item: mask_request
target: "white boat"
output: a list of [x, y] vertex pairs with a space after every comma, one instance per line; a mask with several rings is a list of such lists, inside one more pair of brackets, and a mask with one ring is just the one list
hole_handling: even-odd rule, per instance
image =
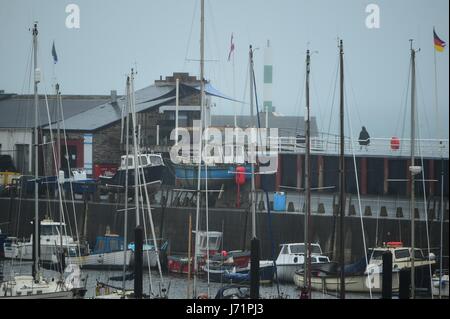
[[0, 284], [0, 298], [21, 299], [73, 299], [73, 292], [65, 288], [64, 282], [60, 282], [55, 278], [48, 280], [40, 279], [36, 282], [32, 276], [26, 275], [22, 276], [16, 276], [11, 280]]
[[[41, 221], [40, 234], [40, 248], [41, 252], [40, 257], [41, 262], [45, 264], [54, 264], [58, 263], [57, 253], [61, 248], [66, 251], [68, 256], [74, 256], [78, 255], [78, 244], [72, 237], [65, 234], [60, 234], [60, 227], [65, 228], [65, 223], [56, 222], [50, 219], [45, 219]], [[9, 237], [4, 245], [4, 254], [6, 259], [13, 259], [25, 261], [32, 261], [33, 239], [31, 235], [29, 242], [20, 242], [14, 237]]]
[[[408, 247], [403, 247], [400, 242], [391, 242], [382, 247], [378, 247], [370, 250], [370, 257], [364, 271], [352, 271], [350, 266], [346, 266], [345, 285], [345, 290], [349, 292], [380, 293], [382, 286], [382, 276], [383, 272], [382, 265], [382, 256], [387, 251], [392, 252], [392, 291], [396, 293], [399, 289], [399, 278], [400, 270], [404, 269], [411, 270], [411, 254], [412, 248]], [[340, 288], [340, 278], [337, 266], [332, 274], [317, 268], [311, 279], [311, 287], [316, 290], [323, 291], [338, 291]], [[434, 254], [426, 258], [421, 249], [416, 248], [414, 264], [417, 271], [422, 268], [435, 264]], [[299, 287], [303, 287], [303, 274], [297, 272], [294, 276], [294, 283]]]
[[[304, 265], [305, 243], [289, 243], [287, 244], [282, 244], [280, 252], [276, 261], [277, 273], [277, 277], [279, 281], [289, 282], [292, 283], [295, 271]], [[311, 243], [311, 263], [329, 263], [330, 261], [328, 257], [323, 255], [320, 245], [316, 243]]]
[[[433, 296], [437, 296], [441, 295], [443, 297], [449, 298], [449, 276], [447, 272], [445, 275], [444, 273], [440, 279], [439, 274], [435, 274], [432, 279], [432, 290]], [[439, 286], [440, 284], [440, 288], [439, 290]]]

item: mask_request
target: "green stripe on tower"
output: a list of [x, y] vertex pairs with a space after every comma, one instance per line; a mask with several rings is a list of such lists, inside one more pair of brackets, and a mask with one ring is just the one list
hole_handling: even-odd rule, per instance
[[264, 83], [267, 84], [271, 84], [272, 82], [272, 72], [273, 66], [271, 65], [265, 65], [264, 68]]

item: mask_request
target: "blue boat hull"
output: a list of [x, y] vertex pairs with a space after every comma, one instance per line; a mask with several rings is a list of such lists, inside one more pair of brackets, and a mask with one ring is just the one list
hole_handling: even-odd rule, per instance
[[[235, 171], [237, 165], [231, 164], [221, 164], [223, 165], [208, 166], [207, 168], [203, 165], [201, 166], [200, 175], [201, 187], [204, 188], [206, 179], [208, 183], [208, 189], [220, 189], [224, 185], [235, 183]], [[196, 189], [198, 182], [198, 165], [186, 164], [174, 164], [175, 175], [181, 186], [185, 188]], [[246, 171], [250, 173], [250, 166], [246, 167]], [[246, 175], [246, 180], [250, 180], [250, 174]]]

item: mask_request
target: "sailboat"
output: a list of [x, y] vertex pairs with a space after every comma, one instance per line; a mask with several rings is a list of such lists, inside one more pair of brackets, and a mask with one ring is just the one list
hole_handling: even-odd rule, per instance
[[[40, 247], [40, 229], [38, 197], [39, 192], [38, 175], [38, 127], [38, 85], [41, 80], [41, 72], [37, 65], [37, 39], [38, 33], [37, 22], [35, 22], [32, 31], [33, 38], [34, 70], [34, 95], [35, 117], [34, 140], [36, 148], [35, 155], [35, 166], [34, 168], [36, 185], [34, 186], [35, 195], [34, 199], [35, 203], [34, 230], [34, 240], [32, 241], [33, 253], [33, 264], [32, 275], [19, 275], [10, 280], [0, 283], [0, 298], [27, 299], [69, 299], [74, 298], [75, 292], [71, 289], [75, 286], [78, 291], [79, 283], [75, 280], [79, 280], [79, 276], [74, 276], [68, 277], [69, 282], [65, 282], [61, 276], [50, 278], [44, 278], [41, 270]], [[72, 265], [71, 270], [77, 272], [77, 267]]]
[[[134, 190], [134, 201], [135, 207], [128, 208], [128, 191], [130, 183], [129, 165], [126, 165], [124, 173], [125, 182], [124, 187], [125, 196], [124, 221], [124, 235], [122, 251], [117, 253], [123, 255], [123, 264], [122, 287], [117, 287], [101, 282], [97, 282], [96, 291], [96, 298], [103, 299], [135, 299], [150, 298], [150, 295], [144, 295], [142, 289], [143, 270], [144, 261], [143, 257], [144, 253], [147, 260], [147, 264], [150, 272], [151, 260], [151, 256], [155, 257], [158, 268], [162, 280], [161, 266], [159, 258], [159, 251], [154, 232], [153, 222], [150, 215], [150, 224], [152, 228], [153, 241], [151, 250], [148, 246], [144, 252], [144, 232], [146, 236], [146, 229], [142, 226], [140, 215], [143, 208], [150, 210], [149, 194], [147, 186], [145, 171], [143, 166], [133, 165], [134, 176], [138, 178], [133, 178]], [[138, 152], [136, 113], [134, 95], [134, 70], [132, 70], [131, 75], [127, 77], [127, 106], [126, 137], [126, 159], [133, 158], [135, 162], [142, 155]], [[135, 244], [132, 251], [127, 244], [128, 222], [127, 223], [128, 210], [135, 210], [136, 215]], [[134, 290], [125, 288], [127, 263], [132, 253], [134, 257]], [[133, 124], [132, 128], [133, 136], [133, 155], [129, 155], [129, 132], [130, 116]], [[160, 290], [160, 295], [157, 297], [166, 298], [168, 292], [165, 288]], [[147, 208], [143, 202], [141, 208], [141, 195], [145, 196]], [[151, 290], [149, 294], [154, 294]], [[144, 191], [140, 190], [143, 186]]]

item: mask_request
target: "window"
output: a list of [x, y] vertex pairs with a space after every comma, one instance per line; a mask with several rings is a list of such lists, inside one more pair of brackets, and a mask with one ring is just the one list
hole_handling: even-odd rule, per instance
[[30, 156], [29, 149], [29, 145], [27, 144], [16, 144], [15, 147], [15, 161], [16, 167], [19, 172], [23, 174], [27, 174], [29, 171], [29, 154]]
[[305, 249], [304, 244], [299, 244], [301, 245], [291, 245], [290, 248], [292, 254], [303, 254], [305, 253]]
[[144, 166], [148, 165], [147, 158], [146, 156], [141, 156], [140, 159], [140, 165], [143, 166]]
[[288, 254], [288, 251], [287, 246], [283, 246], [281, 253], [282, 254]]
[[153, 166], [157, 166], [162, 165], [162, 161], [161, 157], [157, 156], [150, 156], [151, 163]]
[[406, 258], [410, 258], [410, 254], [409, 249], [398, 249], [400, 250], [395, 250], [395, 258], [397, 259]]
[[111, 239], [109, 242], [110, 250], [113, 251], [118, 251], [119, 249], [119, 243], [117, 239]]
[[420, 249], [415, 249], [415, 253], [414, 255], [416, 260], [418, 259], [420, 260], [424, 260], [425, 258], [423, 254], [423, 251]]
[[98, 241], [95, 249], [97, 251], [103, 251], [104, 249], [105, 244], [103, 239], [102, 239]]
[[45, 226], [41, 226], [41, 235], [46, 236], [58, 235], [58, 230], [56, 225], [43, 225]]

